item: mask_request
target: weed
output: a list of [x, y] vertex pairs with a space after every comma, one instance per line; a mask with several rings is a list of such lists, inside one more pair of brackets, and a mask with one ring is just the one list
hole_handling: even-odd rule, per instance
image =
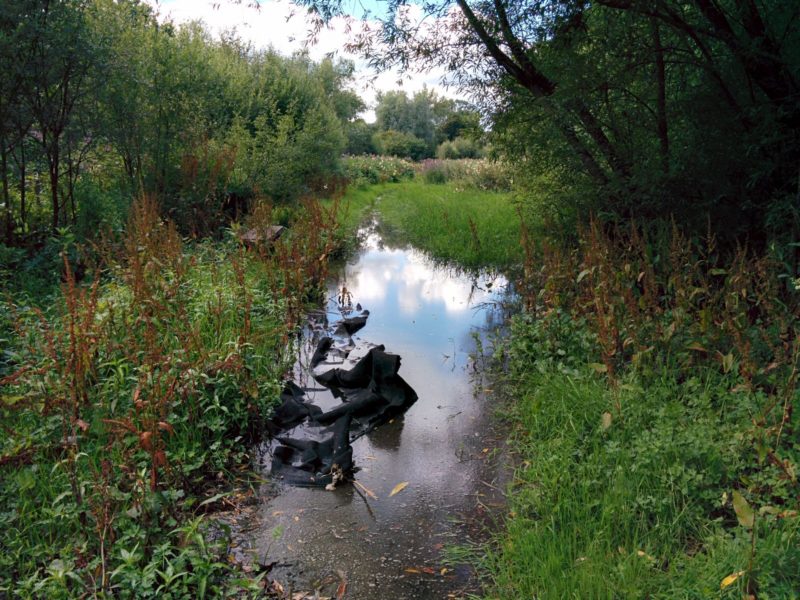
[[489, 551], [485, 564], [493, 580], [492, 597], [703, 597], [758, 593], [758, 597], [794, 597], [800, 581], [797, 467], [800, 455], [784, 432], [796, 430], [797, 380], [800, 339], [797, 293], [779, 284], [785, 278], [781, 262], [742, 247], [723, 254], [712, 238], [689, 240], [673, 225], [645, 228], [633, 223], [624, 228], [593, 221], [581, 233], [577, 248], [535, 241], [527, 225], [522, 226], [525, 264], [519, 288], [528, 311], [514, 319], [508, 349], [511, 392], [519, 400], [510, 407], [516, 428], [512, 439], [521, 456], [513, 485], [506, 531]]
[[[190, 518], [193, 509], [218, 493], [224, 472], [247, 461], [248, 441], [255, 439], [279, 392], [281, 379], [289, 364], [289, 342], [305, 302], [316, 298], [327, 273], [327, 256], [335, 250], [336, 203], [332, 214], [310, 201], [296, 215], [289, 233], [272, 246], [247, 249], [235, 239], [221, 244], [183, 242], [174, 225], [162, 217], [154, 200], [145, 196], [133, 206], [123, 242], [104, 248], [105, 269], [94, 268], [95, 278], [80, 284], [65, 256], [63, 289], [51, 306], [27, 311], [24, 306], [12, 306], [16, 330], [14, 366], [2, 378], [2, 424], [6, 435], [0, 444], [0, 469], [4, 470], [0, 494], [0, 524], [8, 530], [0, 563], [0, 594], [57, 597], [110, 594], [128, 597], [196, 597], [221, 595], [232, 568], [225, 563], [225, 537], [213, 544], [206, 541], [204, 520]], [[269, 221], [271, 209], [255, 210], [253, 220]]]

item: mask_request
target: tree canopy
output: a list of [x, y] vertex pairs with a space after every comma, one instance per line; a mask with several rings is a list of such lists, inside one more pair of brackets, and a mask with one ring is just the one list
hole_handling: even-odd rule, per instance
[[[671, 213], [690, 223], [703, 223], [709, 214], [722, 231], [737, 232], [797, 227], [800, 102], [800, 6], [776, 0], [562, 0], [443, 0], [414, 3], [403, 0], [386, 0], [384, 13], [369, 15], [375, 25], [362, 28], [350, 48], [360, 51], [378, 68], [447, 68], [449, 81], [471, 95], [493, 119], [497, 148], [520, 167], [531, 191], [554, 182], [568, 201], [559, 204], [561, 212], [613, 211], [616, 215], [650, 217]], [[322, 22], [343, 12], [342, 0], [302, 0]]]
[[363, 107], [361, 99], [346, 88], [353, 73], [352, 62], [326, 60], [316, 64], [303, 53], [287, 58], [272, 50], [257, 50], [231, 33], [215, 41], [202, 23], [160, 23], [150, 6], [136, 0], [10, 0], [0, 5], [0, 62], [3, 72], [0, 94], [0, 165], [3, 238], [7, 244], [32, 242], [68, 226], [90, 231], [120, 223], [133, 195], [152, 194], [186, 232], [208, 234], [258, 195], [278, 203], [294, 200], [336, 175], [345, 140], [344, 129]]

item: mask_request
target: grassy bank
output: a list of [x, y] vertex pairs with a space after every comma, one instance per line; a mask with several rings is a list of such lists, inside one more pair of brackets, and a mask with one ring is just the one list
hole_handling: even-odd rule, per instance
[[579, 233], [575, 248], [547, 241], [546, 232], [520, 234], [517, 217], [506, 195], [463, 190], [456, 182], [435, 185], [418, 180], [351, 190], [347, 197], [351, 222], [375, 210], [390, 233], [429, 251], [438, 258], [466, 265], [523, 266], [517, 288], [524, 311], [513, 319], [504, 352], [497, 357], [508, 401], [505, 406], [511, 427], [510, 447], [518, 462], [508, 501], [506, 526], [482, 551], [487, 598], [734, 598], [787, 599], [800, 597], [800, 447], [797, 442], [800, 402], [797, 383], [800, 355], [800, 291], [779, 251], [719, 250], [713, 239], [688, 239], [670, 225], [645, 231], [635, 225], [618, 229], [592, 224]]
[[510, 494], [505, 532], [499, 533], [485, 559], [489, 598], [734, 598], [787, 599], [800, 597], [800, 489], [797, 478], [800, 460], [797, 376], [800, 357], [798, 314], [800, 292], [782, 277], [785, 267], [772, 256], [756, 256], [741, 250], [725, 257], [714, 252], [713, 243], [695, 243], [674, 232], [659, 241], [645, 242], [634, 230], [608, 235], [596, 226], [584, 232], [580, 249], [548, 250], [537, 255], [541, 269], [531, 270], [522, 290], [528, 311], [514, 319], [506, 354], [508, 407], [513, 428], [511, 445], [519, 460]]
[[379, 213], [386, 241], [407, 242], [430, 253], [433, 258], [471, 268], [490, 266], [505, 268], [521, 262], [518, 221], [509, 194], [461, 187], [457, 181], [431, 185], [419, 180], [350, 188], [341, 204], [346, 210], [342, 221], [351, 229], [371, 211]]
[[[257, 243], [247, 250], [233, 234], [222, 242], [187, 243], [157, 213], [154, 203], [144, 200], [134, 207], [124, 240], [105, 249], [103, 262], [81, 283], [65, 261], [61, 291], [41, 310], [19, 301], [9, 308], [16, 335], [7, 349], [0, 407], [4, 435], [0, 445], [0, 523], [4, 530], [0, 560], [0, 596], [56, 598], [94, 596], [198, 598], [218, 596], [259, 583], [254, 579], [237, 581], [229, 565], [224, 534], [210, 542], [203, 517], [232, 494], [231, 483], [247, 472], [247, 453], [279, 393], [284, 371], [293, 358], [286, 354], [289, 338], [301, 316], [304, 302], [315, 299], [325, 275], [325, 257], [333, 250], [324, 215], [311, 204], [298, 214], [290, 231], [272, 249]], [[250, 226], [272, 223], [270, 215], [255, 211]]]
[[[686, 378], [667, 370], [652, 378], [629, 376], [613, 389], [581, 359], [565, 359], [552, 344], [552, 332], [527, 319], [516, 320], [511, 351], [514, 402], [511, 415], [516, 427], [512, 444], [520, 454], [505, 532], [486, 562], [492, 582], [491, 598], [680, 598], [739, 597], [749, 589], [759, 589], [758, 598], [795, 598], [800, 587], [800, 528], [793, 483], [781, 480], [781, 471], [757, 460], [751, 417], [762, 412], [767, 400], [762, 394], [735, 390], [736, 377], [698, 368]], [[733, 492], [739, 491], [757, 513], [755, 531], [737, 521]], [[561, 321], [559, 336], [584, 337], [583, 325]], [[721, 590], [721, 584], [732, 574], [735, 580]], [[774, 487], [785, 487], [787, 494], [775, 493]]]

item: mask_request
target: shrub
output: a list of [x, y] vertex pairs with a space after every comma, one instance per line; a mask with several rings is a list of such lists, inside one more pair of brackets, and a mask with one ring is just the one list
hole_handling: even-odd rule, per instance
[[361, 185], [394, 182], [411, 179], [414, 177], [414, 166], [410, 161], [399, 158], [372, 155], [368, 156], [355, 156], [343, 157], [342, 166], [346, 178], [353, 185], [357, 186]]
[[432, 168], [424, 171], [423, 174], [425, 182], [429, 184], [445, 184], [448, 180], [447, 174], [444, 169], [440, 168]]
[[436, 152], [436, 157], [440, 159], [449, 159], [482, 158], [484, 153], [482, 147], [473, 139], [462, 137], [458, 137], [451, 141], [445, 141], [438, 146]]
[[409, 133], [401, 132], [393, 130], [381, 131], [373, 137], [373, 143], [380, 154], [406, 158], [417, 160], [430, 156], [430, 150], [428, 144], [423, 140]]

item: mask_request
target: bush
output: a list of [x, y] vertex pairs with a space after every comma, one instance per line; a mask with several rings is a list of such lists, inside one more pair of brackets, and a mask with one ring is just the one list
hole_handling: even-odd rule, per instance
[[458, 137], [451, 141], [445, 141], [438, 146], [436, 152], [436, 157], [440, 159], [449, 159], [482, 158], [484, 154], [483, 149], [475, 140], [463, 137]]
[[423, 173], [425, 182], [429, 184], [445, 184], [448, 180], [447, 174], [444, 169], [438, 168], [433, 168], [427, 170]]
[[414, 165], [406, 159], [370, 155], [372, 156], [351, 156], [342, 158], [342, 166], [344, 175], [351, 185], [359, 186], [360, 185], [392, 182], [413, 179], [414, 175]]
[[406, 158], [417, 160], [430, 156], [430, 150], [427, 143], [423, 140], [411, 134], [388, 129], [377, 134], [373, 138], [373, 143], [380, 154]]

